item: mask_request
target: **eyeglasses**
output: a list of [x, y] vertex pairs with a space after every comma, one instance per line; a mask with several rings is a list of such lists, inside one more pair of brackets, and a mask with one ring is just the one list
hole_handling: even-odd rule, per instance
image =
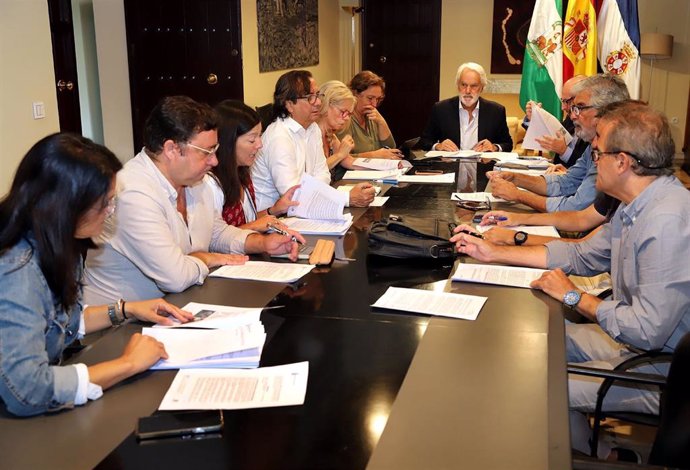
[[209, 149], [203, 148], [192, 144], [188, 142], [184, 144], [186, 145], [200, 151], [204, 153], [208, 156], [210, 156], [216, 153], [220, 146], [220, 143], [217, 143]]
[[318, 92], [316, 93], [312, 93], [302, 96], [298, 97], [298, 99], [302, 99], [307, 100], [307, 102], [311, 105], [315, 104], [317, 100], [318, 99], [322, 99], [325, 95], [322, 93]]
[[589, 105], [571, 105], [570, 110], [570, 112], [574, 115], [572, 116], [578, 117], [581, 113], [583, 110], [595, 108], [596, 110], [597, 106]]
[[352, 111], [346, 109], [342, 109], [339, 107], [335, 105], [331, 105], [331, 107], [338, 111], [339, 115], [344, 119], [352, 115]]
[[484, 201], [464, 200], [460, 196], [456, 196], [457, 200], [456, 205], [461, 208], [470, 211], [477, 211], [484, 210], [491, 211], [492, 209], [491, 203], [488, 197]]
[[563, 105], [572, 105], [573, 100], [574, 102], [574, 97], [569, 97], [571, 98], [561, 98], [560, 101], [562, 104]]
[[601, 156], [606, 155], [613, 155], [623, 153], [627, 155], [633, 159], [638, 165], [644, 168], [653, 170], [666, 168], [671, 165], [651, 166], [642, 161], [638, 156], [633, 153], [623, 150], [614, 151], [610, 151], [604, 152], [597, 149], [593, 149], [591, 153], [592, 161], [596, 163], [600, 160]]
[[384, 100], [385, 98], [385, 94], [384, 96], [378, 97], [374, 95], [359, 95], [363, 97], [362, 98], [370, 103], [375, 103], [376, 105], [380, 105]]

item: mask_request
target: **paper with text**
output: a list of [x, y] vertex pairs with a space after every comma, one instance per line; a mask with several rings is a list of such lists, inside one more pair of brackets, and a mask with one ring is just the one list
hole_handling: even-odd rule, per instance
[[424, 156], [427, 158], [439, 157], [450, 158], [474, 158], [481, 157], [482, 153], [477, 151], [469, 150], [447, 151], [440, 151], [433, 150], [426, 152]]
[[406, 288], [389, 287], [388, 290], [371, 306], [375, 307], [406, 311], [475, 321], [487, 298], [475, 296], [446, 292], [440, 292]]
[[404, 170], [394, 170], [379, 171], [375, 170], [350, 170], [346, 172], [342, 179], [345, 180], [364, 180], [368, 181], [393, 178], [396, 178], [404, 173]]
[[154, 325], [153, 328], [205, 328], [209, 329], [230, 328], [260, 321], [260, 315], [263, 308], [251, 308], [227, 306], [191, 302], [182, 307], [182, 310], [186, 310], [194, 315], [196, 321], [185, 323], [181, 323], [171, 316], [169, 318], [175, 323], [171, 326], [159, 325]]
[[249, 261], [242, 265], [226, 265], [221, 267], [209, 274], [210, 277], [222, 277], [232, 279], [256, 280], [260, 281], [290, 283], [296, 281], [311, 271], [314, 267], [314, 265], [294, 263], [277, 263], [261, 261]]
[[450, 184], [455, 182], [455, 173], [453, 172], [436, 175], [402, 175], [396, 178], [398, 183], [431, 183]]
[[352, 162], [356, 167], [361, 168], [380, 171], [391, 170], [397, 170], [408, 169], [412, 167], [412, 165], [409, 161], [377, 158], [355, 158]]
[[487, 202], [487, 200], [492, 203], [497, 202], [505, 202], [505, 200], [494, 196], [489, 192], [484, 192], [462, 193], [454, 192], [451, 196], [451, 200], [460, 201]]
[[308, 361], [280, 366], [266, 367], [250, 370], [226, 369], [201, 369], [179, 370], [160, 405], [158, 410], [229, 409], [242, 409], [300, 405], [304, 403], [308, 379]]
[[294, 200], [298, 200], [300, 204], [296, 206], [291, 206], [288, 210], [288, 216], [294, 216], [307, 219], [345, 220], [343, 213], [344, 208], [348, 201], [348, 197], [339, 192], [335, 189], [310, 175], [305, 173], [302, 177], [299, 188], [295, 191]]
[[495, 265], [460, 263], [452, 276], [453, 281], [473, 282], [525, 288], [530, 288], [530, 283], [540, 277], [546, 271], [540, 269]]
[[546, 151], [535, 139], [545, 136], [564, 136], [566, 145], [571, 142], [573, 138], [563, 126], [561, 122], [554, 116], [539, 106], [532, 106], [532, 115], [530, 123], [528, 127], [522, 144], [523, 148], [535, 150]]
[[346, 219], [342, 221], [322, 220], [316, 220], [293, 218], [289, 218], [281, 219], [281, 222], [286, 225], [291, 229], [298, 231], [304, 235], [344, 235], [353, 223], [353, 218], [351, 213], [345, 214]]

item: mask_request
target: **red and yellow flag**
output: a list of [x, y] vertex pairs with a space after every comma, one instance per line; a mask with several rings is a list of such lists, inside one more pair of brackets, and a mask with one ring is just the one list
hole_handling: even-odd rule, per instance
[[563, 36], [563, 83], [576, 74], [589, 76], [597, 73], [597, 37], [595, 0], [569, 0], [566, 13], [563, 22], [564, 27]]

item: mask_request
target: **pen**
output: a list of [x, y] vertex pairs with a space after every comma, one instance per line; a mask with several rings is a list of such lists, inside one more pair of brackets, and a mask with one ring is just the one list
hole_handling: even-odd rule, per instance
[[483, 235], [478, 233], [472, 232], [468, 230], [460, 230], [460, 231], [456, 233], [463, 233], [477, 238], [484, 239]]
[[270, 224], [268, 224], [268, 228], [279, 234], [287, 236], [290, 236], [292, 241], [298, 243], [298, 244], [302, 244], [295, 236], [282, 229]]
[[508, 219], [508, 217], [502, 216], [494, 216], [492, 215], [487, 217], [488, 220], [497, 221], [507, 221]]

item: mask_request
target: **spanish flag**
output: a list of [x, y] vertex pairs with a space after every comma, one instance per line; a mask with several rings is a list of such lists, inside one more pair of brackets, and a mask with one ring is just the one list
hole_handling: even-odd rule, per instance
[[569, 0], [564, 20], [563, 45], [563, 83], [576, 74], [590, 76], [597, 73], [597, 37], [595, 0]]

